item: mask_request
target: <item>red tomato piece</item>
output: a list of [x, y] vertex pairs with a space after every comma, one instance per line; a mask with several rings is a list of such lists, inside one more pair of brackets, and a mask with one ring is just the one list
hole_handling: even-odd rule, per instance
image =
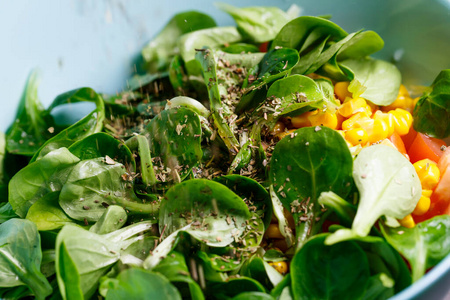
[[397, 149], [398, 151], [404, 155], [408, 153], [407, 152], [403, 141], [401, 137], [395, 132], [389, 137], [389, 139], [394, 145]]
[[433, 161], [438, 162], [443, 153], [443, 147], [441, 146], [446, 146], [446, 143], [442, 140], [430, 137], [426, 135], [418, 132], [415, 138], [408, 151], [408, 154], [412, 164], [420, 160], [428, 158]]

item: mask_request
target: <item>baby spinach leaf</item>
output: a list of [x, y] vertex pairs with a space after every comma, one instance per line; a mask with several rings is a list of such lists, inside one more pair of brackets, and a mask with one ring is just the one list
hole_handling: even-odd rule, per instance
[[216, 3], [216, 6], [223, 11], [229, 14], [233, 17], [237, 24], [239, 32], [245, 37], [256, 43], [260, 43], [272, 40], [280, 30], [290, 19], [288, 15], [278, 7], [252, 7], [238, 8], [225, 3]]
[[68, 223], [72, 223], [75, 221], [68, 217], [59, 205], [58, 201], [60, 192], [55, 190], [55, 192], [51, 192], [45, 195], [41, 198], [36, 201], [29, 209], [25, 218], [35, 223], [39, 231], [47, 231], [61, 228]]
[[32, 290], [37, 299], [44, 299], [52, 293], [52, 288], [47, 280], [40, 270], [42, 258], [40, 236], [34, 223], [30, 221], [22, 219], [12, 219], [0, 224], [0, 257], [0, 287], [11, 287], [25, 284]]
[[226, 186], [244, 200], [249, 208], [249, 210], [254, 212], [260, 216], [264, 221], [265, 229], [269, 226], [271, 220], [272, 214], [272, 203], [269, 194], [265, 188], [255, 180], [248, 177], [243, 176], [239, 175], [227, 175], [223, 176], [214, 178], [214, 180]]
[[294, 257], [290, 266], [291, 271], [292, 287], [294, 299], [302, 299], [306, 298], [317, 299], [357, 299], [363, 296], [370, 275], [368, 262], [364, 252], [355, 242], [346, 241], [330, 246], [323, 244], [328, 234], [320, 234], [308, 240]]
[[121, 141], [106, 133], [101, 132], [90, 135], [74, 143], [68, 148], [70, 152], [82, 160], [84, 160], [108, 156], [112, 159], [126, 166], [129, 171], [135, 171], [136, 167], [134, 158], [129, 148]]
[[366, 290], [364, 294], [364, 300], [369, 300], [388, 299], [393, 296], [395, 293], [393, 288], [394, 282], [390, 277], [383, 273], [379, 273], [370, 277], [367, 284]]
[[369, 58], [361, 58], [359, 59], [348, 59], [341, 62], [341, 65], [351, 70], [354, 75], [353, 81], [356, 81], [366, 88], [364, 92], [360, 96], [368, 100], [377, 105], [381, 105], [386, 106], [394, 102], [398, 94], [401, 82], [401, 76], [400, 72], [395, 65], [385, 61]]
[[246, 222], [251, 216], [248, 207], [242, 199], [222, 184], [204, 179], [196, 179], [186, 181], [176, 185], [169, 189], [161, 203], [161, 207], [159, 217], [160, 230], [165, 237], [190, 223], [191, 227], [184, 230], [197, 239], [204, 242], [208, 245], [216, 247], [222, 247], [229, 244], [242, 235], [246, 227]]
[[356, 59], [365, 57], [380, 50], [384, 47], [384, 42], [380, 36], [376, 32], [372, 31], [363, 31], [345, 44], [345, 46], [338, 51], [337, 55], [337, 59], [340, 61], [352, 58], [352, 59]]
[[32, 72], [29, 76], [19, 104], [19, 108], [16, 117], [15, 121], [8, 130], [6, 136], [6, 149], [11, 153], [32, 156], [44, 143], [51, 135], [48, 129], [52, 125], [51, 118], [52, 117], [47, 114], [39, 100], [37, 91], [39, 83], [37, 72]]
[[122, 271], [115, 280], [111, 280], [109, 284], [106, 296], [106, 300], [123, 299], [157, 299], [180, 300], [182, 299], [178, 290], [164, 277], [160, 274], [137, 268], [130, 268]]
[[450, 253], [450, 216], [446, 215], [441, 215], [419, 223], [414, 227], [409, 229], [404, 227], [390, 228], [380, 221], [380, 227], [383, 235], [389, 243], [407, 259], [411, 266], [412, 270], [412, 277], [414, 282], [422, 277], [427, 269], [436, 265]]
[[[421, 195], [421, 186], [420, 181], [411, 163], [401, 154], [396, 150], [391, 147], [383, 145], [375, 145], [369, 147], [363, 148], [355, 160], [353, 168], [353, 177], [360, 194], [360, 199], [356, 215], [353, 222], [351, 231], [344, 229], [338, 231], [334, 234], [342, 234], [346, 232], [350, 235], [355, 234], [359, 236], [366, 236], [377, 220], [382, 216], [401, 219], [413, 211]], [[341, 235], [341, 239], [334, 240], [334, 242], [345, 239], [345, 235]], [[331, 237], [326, 241], [331, 243]]]
[[298, 53], [296, 50], [289, 48], [283, 48], [279, 49], [274, 49], [266, 53], [259, 65], [259, 72], [257, 78], [249, 87], [245, 89], [243, 94], [236, 108], [236, 113], [240, 114], [256, 107], [260, 104], [265, 97], [269, 85], [281, 78], [289, 74], [293, 67], [298, 63], [299, 59]]
[[48, 110], [50, 111], [55, 107], [66, 103], [87, 102], [93, 102], [97, 105], [93, 111], [77, 122], [59, 133], [50, 139], [46, 141], [44, 145], [35, 153], [31, 161], [34, 161], [40, 159], [48, 153], [56, 149], [63, 147], [68, 147], [77, 141], [94, 133], [102, 131], [103, 125], [103, 121], [105, 117], [105, 111], [103, 99], [95, 91], [90, 88], [80, 88], [82, 89], [73, 90], [60, 95], [56, 98]]
[[20, 217], [25, 218], [28, 210], [35, 202], [50, 192], [60, 191], [73, 167], [79, 162], [78, 158], [72, 154], [65, 148], [60, 148], [49, 153], [37, 161], [31, 163], [14, 175], [9, 184], [9, 202], [15, 211]]
[[94, 225], [90, 227], [89, 231], [99, 234], [106, 234], [118, 230], [126, 223], [127, 219], [127, 212], [122, 207], [115, 205], [110, 205], [103, 214], [100, 218]]
[[114, 204], [120, 205], [131, 212], [152, 214], [156, 212], [159, 206], [156, 202], [145, 204], [136, 196], [132, 188], [132, 184], [128, 180], [129, 175], [122, 164], [113, 162], [113, 163], [107, 161], [103, 158], [93, 158], [95, 159], [83, 160], [74, 166], [61, 190], [59, 198], [59, 203], [63, 210], [73, 219], [83, 221], [98, 221], [105, 211], [107, 206]]
[[18, 218], [19, 216], [16, 215], [9, 202], [5, 202], [0, 204], [0, 224], [5, 222], [10, 219], [14, 218]]
[[242, 276], [238, 278], [231, 278], [225, 282], [209, 282], [206, 292], [206, 297], [209, 299], [225, 299], [233, 297], [245, 292], [257, 292], [266, 293], [264, 286], [256, 280], [248, 277]]
[[277, 80], [272, 84], [267, 93], [268, 100], [262, 106], [258, 108], [258, 113], [266, 113], [267, 117], [265, 122], [270, 129], [280, 117], [291, 113], [300, 114], [315, 108], [322, 108], [325, 106], [332, 110], [336, 105], [335, 101], [329, 102], [317, 83], [308, 77], [300, 75], [293, 75]]
[[[168, 181], [179, 182], [185, 178], [193, 167], [195, 167], [202, 157], [201, 142], [201, 126], [198, 114], [187, 108], [181, 107], [163, 111], [154, 118], [147, 127], [144, 134], [149, 139], [151, 152], [153, 159], [158, 157], [164, 172], [168, 173], [170, 177], [164, 180], [164, 177], [160, 175], [158, 179], [161, 181]], [[161, 165], [155, 163], [156, 167]]]
[[170, 282], [179, 283], [184, 283], [188, 285], [189, 292], [191, 299], [196, 299], [200, 300], [204, 299], [203, 293], [200, 287], [197, 283], [190, 275], [189, 270], [186, 264], [185, 258], [182, 253], [176, 251], [172, 251], [169, 255], [160, 262], [152, 271], [164, 275]]
[[416, 131], [428, 134], [430, 136], [442, 139], [448, 137], [450, 133], [450, 69], [447, 69], [440, 72], [430, 87], [430, 90], [424, 93], [415, 106], [413, 114], [414, 120], [413, 124]]
[[265, 293], [259, 292], [244, 292], [232, 298], [232, 300], [274, 300], [274, 298], [270, 295]]
[[172, 59], [170, 63], [168, 72], [169, 74], [169, 79], [174, 91], [175, 95], [186, 95], [190, 87], [189, 85], [188, 78], [184, 64], [184, 63], [180, 55], [175, 55]]
[[330, 37], [334, 40], [338, 40], [343, 38], [348, 35], [341, 27], [330, 21], [320, 17], [302, 16], [288, 22], [279, 32], [272, 42], [271, 47], [273, 49], [277, 47], [285, 47], [299, 50], [300, 52], [321, 41], [325, 38]]
[[318, 200], [321, 193], [325, 191], [332, 191], [344, 197], [349, 193], [351, 185], [352, 158], [343, 138], [335, 131], [326, 127], [305, 127], [295, 131], [293, 136], [287, 136], [276, 145], [271, 159], [269, 175], [273, 188], [286, 209], [292, 212], [296, 221], [297, 250], [309, 236], [315, 233], [316, 218], [320, 217], [322, 213]]
[[209, 16], [200, 12], [194, 11], [187, 11], [175, 15], [165, 26], [158, 35], [147, 44], [142, 50], [142, 55], [146, 64], [146, 68], [149, 72], [154, 73], [160, 71], [166, 71], [172, 58], [176, 53], [177, 40], [184, 34], [207, 28], [215, 27], [216, 25], [215, 21]]
[[252, 53], [255, 53], [260, 52], [259, 48], [256, 46], [252, 44], [242, 43], [235, 43], [223, 49], [224, 52], [232, 54]]
[[192, 74], [194, 72], [190, 72], [189, 63], [195, 59], [195, 49], [200, 49], [206, 46], [212, 49], [216, 49], [226, 44], [230, 44], [242, 41], [242, 36], [234, 26], [229, 26], [227, 27], [219, 27], [209, 28], [187, 33], [182, 36], [178, 39], [177, 45], [180, 50], [180, 54], [186, 64], [187, 69], [189, 74]]
[[118, 261], [121, 255], [121, 251], [140, 239], [135, 236], [151, 228], [152, 223], [147, 221], [134, 224], [129, 226], [105, 235], [101, 235], [85, 230], [80, 227], [70, 224], [64, 226], [58, 234], [56, 242], [56, 271], [59, 288], [63, 299], [89, 299], [96, 291], [100, 277], [107, 273], [112, 266]]

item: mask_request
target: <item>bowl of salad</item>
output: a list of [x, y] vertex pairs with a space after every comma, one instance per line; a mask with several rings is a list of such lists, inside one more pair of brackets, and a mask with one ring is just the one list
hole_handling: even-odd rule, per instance
[[0, 49], [2, 67], [0, 85], [4, 91], [0, 143], [0, 299], [374, 299], [444, 299], [450, 297], [450, 151], [447, 147], [450, 133], [450, 26], [448, 1], [381, 2], [361, 4], [355, 1], [285, 2], [265, 1], [213, 3], [206, 1], [159, 3], [98, 1], [94, 3], [73, 1], [55, 6], [32, 4], [1, 4], [0, 19], [2, 34], [10, 43]]

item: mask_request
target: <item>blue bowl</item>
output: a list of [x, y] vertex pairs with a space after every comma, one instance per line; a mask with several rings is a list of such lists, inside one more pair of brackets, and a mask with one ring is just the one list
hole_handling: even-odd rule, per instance
[[[193, 9], [210, 14], [221, 25], [234, 24], [229, 16], [215, 8], [210, 0], [131, 1], [87, 1], [54, 1], [0, 1], [0, 36], [2, 40], [0, 50], [0, 130], [5, 131], [14, 118], [21, 93], [29, 72], [36, 67], [41, 70], [42, 79], [39, 94], [44, 106], [48, 106], [57, 94], [82, 86], [89, 86], [100, 92], [114, 93], [122, 90], [133, 71], [133, 65], [143, 45], [153, 37], [176, 12]], [[370, 1], [342, 1], [325, 0], [305, 1], [271, 0], [247, 1], [227, 0], [226, 2], [237, 6], [250, 5], [278, 6], [284, 10], [294, 3], [301, 7], [302, 15], [332, 15], [332, 20], [349, 32], [363, 28], [376, 31], [385, 40], [385, 48], [374, 56], [396, 62], [403, 75], [403, 82], [407, 85], [429, 85], [441, 69], [450, 68], [450, 0]], [[396, 300], [405, 299], [450, 299], [450, 255], [437, 266], [412, 286], [392, 298]]]

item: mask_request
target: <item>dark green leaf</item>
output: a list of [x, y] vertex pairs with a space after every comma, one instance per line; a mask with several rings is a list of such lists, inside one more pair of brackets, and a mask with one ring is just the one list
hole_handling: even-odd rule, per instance
[[14, 210], [20, 217], [24, 218], [32, 204], [50, 192], [60, 191], [73, 167], [79, 162], [78, 158], [72, 154], [65, 148], [60, 148], [49, 153], [37, 161], [30, 164], [18, 172], [11, 180], [9, 184], [9, 201]]
[[250, 39], [252, 42], [259, 43], [265, 42], [274, 39], [277, 34], [280, 30], [290, 19], [288, 15], [278, 7], [251, 7], [239, 8], [223, 3], [216, 3], [216, 6], [232, 16], [236, 22], [239, 30], [245, 38]]
[[292, 287], [294, 299], [357, 299], [363, 296], [367, 282], [369, 279], [369, 267], [367, 259], [361, 248], [354, 242], [346, 241], [330, 246], [324, 244], [327, 234], [322, 234], [314, 237], [307, 242], [294, 257], [290, 265], [291, 271]]
[[[288, 136], [281, 140], [276, 146], [272, 156], [269, 175], [275, 191], [286, 209], [292, 212], [297, 220], [296, 233], [299, 248], [309, 235], [314, 234], [314, 226], [316, 218], [321, 216], [321, 208], [317, 201], [322, 191], [332, 191], [344, 197], [350, 190], [352, 179], [352, 157], [341, 135], [334, 130], [324, 127], [305, 127], [295, 131], [293, 136]], [[303, 222], [298, 218], [302, 217]], [[312, 210], [309, 206], [313, 205]], [[302, 208], [306, 207], [306, 211]]]
[[131, 300], [152, 299], [182, 300], [179, 291], [165, 278], [161, 275], [146, 270], [135, 268], [127, 269], [121, 272], [108, 289], [106, 296], [106, 300], [127, 299]]
[[172, 58], [175, 54], [178, 39], [184, 34], [216, 26], [215, 21], [207, 15], [196, 11], [187, 11], [175, 15], [165, 26], [158, 35], [145, 46], [142, 51], [142, 55], [146, 63], [146, 68], [149, 72], [154, 73], [158, 71], [166, 71]]
[[245, 228], [246, 222], [251, 216], [247, 206], [244, 201], [225, 186], [216, 182], [203, 179], [195, 179], [186, 181], [174, 186], [166, 192], [165, 198], [161, 203], [159, 218], [160, 231], [164, 232], [163, 236], [167, 236], [190, 223], [190, 228], [184, 230], [189, 234], [199, 240], [204, 241], [210, 246], [221, 247], [228, 245], [243, 234]]
[[442, 139], [448, 137], [450, 133], [450, 69], [447, 69], [440, 72], [432, 84], [429, 91], [425, 92], [415, 106], [413, 114], [414, 120], [413, 124], [416, 131], [424, 133], [434, 137]]
[[411, 266], [412, 270], [413, 281], [416, 281], [422, 277], [427, 269], [436, 265], [450, 253], [450, 216], [446, 215], [437, 216], [423, 222], [419, 223], [413, 228], [406, 228], [402, 227], [392, 228], [382, 223], [380, 225], [381, 231], [388, 242], [408, 260]]
[[52, 293], [52, 288], [47, 280], [40, 270], [42, 256], [40, 238], [36, 227], [34, 223], [30, 221], [21, 219], [12, 219], [0, 224], [0, 287], [11, 287], [25, 284], [32, 290], [37, 299], [44, 299]]
[[45, 141], [52, 136], [48, 130], [52, 123], [49, 118], [51, 118], [44, 109], [38, 98], [37, 90], [38, 88], [38, 75], [36, 72], [32, 72], [29, 76], [19, 104], [19, 108], [15, 120], [10, 128], [8, 129], [6, 137], [6, 149], [11, 153], [32, 156], [45, 142]]

